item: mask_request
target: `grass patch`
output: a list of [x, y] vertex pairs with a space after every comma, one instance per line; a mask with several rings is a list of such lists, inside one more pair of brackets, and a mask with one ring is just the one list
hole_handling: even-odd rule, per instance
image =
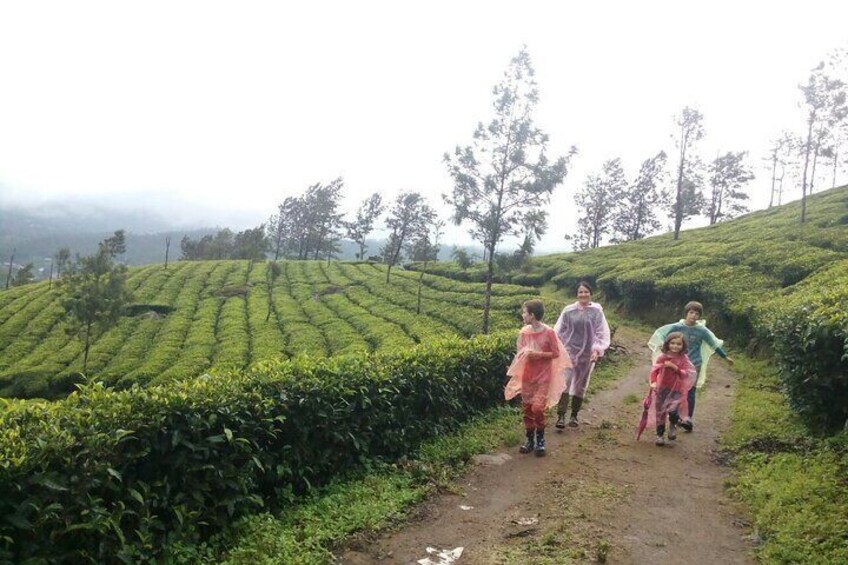
[[828, 440], [817, 439], [806, 432], [780, 390], [778, 378], [773, 367], [765, 362], [751, 361], [739, 356], [735, 367], [742, 377], [734, 404], [731, 427], [723, 438], [724, 447], [734, 454], [734, 477], [730, 492], [749, 509], [755, 539], [761, 542], [756, 550], [759, 560], [764, 563], [835, 564], [848, 562], [848, 455], [848, 436], [845, 432]]
[[637, 394], [629, 393], [624, 397], [623, 401], [625, 405], [634, 405], [640, 403], [642, 399], [641, 400]]
[[381, 530], [402, 524], [409, 508], [435, 489], [450, 489], [452, 480], [464, 472], [472, 456], [503, 445], [514, 446], [521, 442], [521, 431], [516, 424], [520, 419], [518, 408], [502, 407], [493, 410], [463, 425], [457, 433], [436, 439], [423, 445], [417, 458], [378, 466], [366, 474], [339, 480], [316, 492], [315, 496], [298, 504], [280, 517], [266, 513], [243, 519], [228, 535], [230, 548], [219, 562], [231, 565], [289, 564], [297, 565], [334, 563], [332, 551], [353, 534], [365, 538]]

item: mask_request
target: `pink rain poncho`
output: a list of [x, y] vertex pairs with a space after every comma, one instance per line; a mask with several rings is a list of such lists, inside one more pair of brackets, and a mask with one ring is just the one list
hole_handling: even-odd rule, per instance
[[[662, 353], [653, 363], [649, 379], [651, 383], [656, 383], [656, 388], [650, 392], [655, 395], [648, 412], [647, 427], [653, 427], [659, 424], [664, 424], [668, 414], [673, 413], [688, 414], [688, 408], [687, 393], [694, 384], [697, 372], [686, 354]], [[666, 361], [670, 361], [677, 366], [678, 370], [664, 366]]]
[[584, 307], [578, 301], [565, 307], [556, 324], [554, 330], [567, 351], [573, 368], [566, 371], [566, 379], [567, 393], [572, 396], [583, 398], [588, 387], [591, 374], [594, 367], [591, 357], [593, 351], [597, 353], [597, 357], [602, 357], [610, 344], [610, 330], [601, 305], [593, 302]]
[[[565, 372], [571, 365], [569, 358], [553, 330], [549, 326], [542, 324], [542, 330], [534, 331], [531, 325], [524, 326], [520, 331], [517, 343], [517, 352], [506, 374], [511, 377], [505, 388], [505, 397], [508, 401], [520, 393], [523, 404], [541, 405], [547, 408], [557, 404], [565, 387]], [[552, 352], [556, 354], [551, 360], [545, 359], [531, 360], [526, 356], [529, 351]]]

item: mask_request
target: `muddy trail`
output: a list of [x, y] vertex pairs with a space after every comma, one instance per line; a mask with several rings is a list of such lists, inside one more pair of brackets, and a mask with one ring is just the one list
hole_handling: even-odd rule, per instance
[[661, 447], [654, 444], [654, 431], [649, 429], [636, 442], [635, 430], [642, 408], [650, 362], [646, 333], [621, 327], [615, 338], [633, 355], [636, 364], [607, 389], [593, 395], [580, 413], [580, 426], [556, 433], [549, 418], [546, 457], [519, 454], [516, 445], [480, 457], [468, 473], [457, 482], [456, 492], [436, 494], [418, 508], [404, 527], [376, 538], [358, 541], [338, 556], [341, 563], [355, 565], [376, 563], [477, 565], [539, 563], [706, 564], [753, 563], [742, 520], [722, 487], [730, 471], [717, 461], [718, 437], [727, 426], [736, 378], [724, 360], [712, 360], [708, 382], [697, 398], [694, 433], [679, 433], [677, 440]]

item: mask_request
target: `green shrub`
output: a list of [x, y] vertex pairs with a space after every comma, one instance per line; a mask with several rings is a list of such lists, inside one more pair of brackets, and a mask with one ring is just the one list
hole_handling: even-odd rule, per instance
[[834, 264], [797, 286], [792, 294], [769, 303], [762, 316], [772, 346], [780, 361], [782, 380], [792, 405], [811, 428], [825, 432], [833, 432], [842, 428], [848, 421], [848, 311], [845, 307], [848, 302], [848, 259]]
[[10, 403], [0, 417], [0, 560], [134, 562], [162, 559], [161, 548], [176, 540], [194, 543], [240, 516], [284, 503], [292, 492], [303, 491], [371, 458], [397, 458], [413, 450], [426, 438], [446, 432], [474, 414], [502, 401], [504, 374], [514, 347], [513, 333], [464, 341], [454, 340], [397, 354], [259, 363], [246, 374], [219, 375], [117, 392], [92, 384], [61, 402]]

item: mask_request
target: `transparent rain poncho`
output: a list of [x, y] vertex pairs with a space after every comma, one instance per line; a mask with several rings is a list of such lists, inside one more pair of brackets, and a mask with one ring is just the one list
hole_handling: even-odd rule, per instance
[[[520, 394], [523, 403], [550, 407], [557, 404], [565, 387], [565, 372], [572, 366], [568, 355], [554, 332], [549, 326], [542, 324], [542, 331], [534, 331], [531, 325], [524, 326], [519, 333], [517, 344], [517, 352], [506, 374], [511, 377], [505, 388], [505, 399], [509, 400]], [[530, 360], [526, 354], [531, 351], [544, 352], [552, 352], [557, 355], [552, 359]]]
[[610, 344], [610, 330], [601, 305], [593, 302], [584, 307], [578, 301], [564, 308], [555, 326], [554, 330], [565, 347], [573, 367], [566, 371], [566, 383], [568, 395], [584, 398], [594, 365], [591, 359], [592, 351], [596, 352], [598, 357], [602, 357]]

